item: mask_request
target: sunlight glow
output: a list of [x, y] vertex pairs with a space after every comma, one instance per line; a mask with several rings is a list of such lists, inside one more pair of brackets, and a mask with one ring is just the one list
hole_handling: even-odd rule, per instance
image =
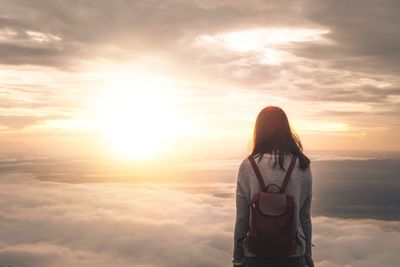
[[97, 108], [98, 112], [99, 124], [100, 130], [105, 134], [106, 138], [112, 149], [118, 155], [126, 159], [141, 159], [150, 157], [160, 152], [167, 147], [174, 137], [178, 135], [177, 131], [180, 127], [180, 118], [173, 102], [177, 100], [177, 97], [171, 95], [172, 88], [170, 88], [164, 77], [160, 77], [137, 75], [127, 72], [117, 72], [108, 75], [108, 81], [105, 87], [102, 98]]
[[298, 131], [320, 132], [348, 132], [351, 130], [349, 126], [345, 123], [337, 122], [322, 122], [324, 121], [314, 122], [309, 121], [306, 123], [301, 123], [301, 127], [296, 127], [300, 130]]
[[323, 37], [323, 35], [329, 33], [329, 30], [320, 29], [276, 28], [270, 28], [268, 29], [256, 29], [224, 33], [212, 36], [208, 35], [200, 36], [197, 41], [206, 44], [217, 44], [221, 43], [234, 50], [242, 52], [246, 52], [264, 49], [265, 46], [270, 45], [276, 45], [285, 44], [293, 42], [318, 41], [326, 41]]
[[259, 63], [264, 64], [276, 65], [281, 63], [285, 59], [289, 58], [290, 54], [278, 48], [279, 46], [296, 42], [329, 42], [323, 36], [331, 31], [324, 29], [296, 28], [258, 28], [247, 30], [223, 33], [215, 35], [202, 35], [197, 38], [196, 39], [195, 43], [200, 45], [215, 46], [220, 46], [238, 52], [255, 52], [260, 54]]

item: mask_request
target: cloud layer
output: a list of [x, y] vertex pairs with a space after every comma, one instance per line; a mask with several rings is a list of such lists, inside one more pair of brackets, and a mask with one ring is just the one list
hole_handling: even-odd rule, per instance
[[[341, 154], [323, 153], [318, 152], [309, 154], [312, 161], [313, 186], [315, 190], [313, 208], [314, 215], [347, 218], [371, 218], [385, 220], [400, 220], [400, 197], [398, 193], [400, 186], [397, 175], [400, 158], [400, 153], [381, 153], [371, 152], [357, 153], [345, 152]], [[141, 183], [146, 182], [170, 182], [194, 184], [221, 183], [234, 184], [237, 173], [237, 167], [243, 159], [207, 160], [192, 160], [188, 163], [181, 161], [166, 161], [157, 163], [158, 168], [154, 169], [155, 163], [146, 164], [138, 162], [134, 163], [128, 162], [124, 164], [119, 162], [111, 162], [106, 159], [53, 157], [21, 156], [15, 155], [15, 157], [0, 157], [0, 176], [15, 175], [23, 173], [39, 180], [72, 183], [90, 183], [113, 182]]]
[[[208, 266], [221, 267], [229, 264], [231, 257], [234, 212], [233, 185], [216, 183], [201, 185], [177, 184], [164, 185], [156, 184], [115, 184], [111, 183], [89, 184], [73, 184], [39, 181], [22, 174], [2, 176], [0, 194], [0, 264], [25, 267], [46, 266], [144, 266]], [[319, 267], [348, 266], [357, 267], [396, 266], [399, 247], [400, 225], [398, 221], [339, 219], [324, 217], [314, 217], [314, 255]]]

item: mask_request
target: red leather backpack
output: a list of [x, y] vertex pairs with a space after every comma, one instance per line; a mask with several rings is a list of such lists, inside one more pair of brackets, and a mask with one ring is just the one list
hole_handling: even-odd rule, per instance
[[[295, 253], [299, 241], [298, 237], [297, 218], [295, 214], [295, 202], [293, 198], [285, 193], [288, 182], [289, 183], [293, 169], [296, 163], [296, 157], [292, 156], [290, 164], [283, 182], [281, 186], [273, 183], [266, 185], [253, 157], [251, 154], [248, 158], [257, 177], [261, 190], [253, 195], [251, 201], [251, 220], [249, 232], [244, 241], [247, 242], [248, 250], [257, 256], [268, 257], [280, 257], [289, 256]], [[270, 187], [277, 187], [280, 191], [274, 192], [270, 191]]]

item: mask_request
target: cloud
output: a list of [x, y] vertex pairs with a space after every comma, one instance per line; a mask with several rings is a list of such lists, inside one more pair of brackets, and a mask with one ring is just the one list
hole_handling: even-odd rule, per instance
[[[336, 219], [324, 217], [320, 217], [313, 220], [314, 232], [314, 239], [319, 249], [315, 248], [318, 254], [318, 259], [322, 259], [319, 266], [377, 266], [381, 265], [390, 266], [396, 266], [396, 261], [395, 257], [392, 253], [397, 245], [396, 239], [399, 238], [399, 234], [400, 226], [398, 221], [386, 222], [371, 220]], [[379, 240], [379, 246], [375, 246], [377, 240]]]
[[[22, 63], [21, 52], [25, 53], [25, 63], [42, 64], [51, 64], [57, 60], [60, 67], [65, 64], [64, 60], [71, 56], [77, 59], [82, 56], [87, 57], [92, 55], [91, 50], [117, 42], [117, 46], [134, 49], [138, 52], [150, 51], [156, 48], [172, 49], [185, 34], [192, 35], [212, 28], [219, 30], [238, 24], [251, 18], [252, 10], [242, 11], [242, 4], [232, 5], [228, 3], [221, 6], [203, 2], [198, 4], [194, 1], [166, 1], [162, 3], [155, 1], [138, 2], [134, 1], [121, 1], [117, 4], [106, 1], [85, 2], [75, 1], [73, 5], [60, 1], [44, 1], [40, 3], [35, 3], [23, 1], [2, 1], [2, 4], [7, 11], [0, 20], [2, 28], [16, 33], [8, 39], [8, 51], [10, 56], [3, 63], [12, 64], [12, 55], [17, 56], [14, 63], [17, 64]], [[54, 46], [44, 42], [39, 48], [36, 41], [29, 36], [28, 32], [37, 32], [45, 36], [57, 36], [63, 42], [51, 42], [59, 48], [54, 51]], [[17, 41], [24, 38], [29, 41], [27, 47], [20, 47]], [[48, 56], [39, 61], [37, 54], [45, 54]], [[3, 34], [5, 38], [10, 35]], [[240, 15], [244, 16], [240, 20]]]
[[[1, 0], [3, 10], [0, 14], [0, 57], [1, 69], [14, 71], [14, 75], [3, 77], [2, 82], [13, 95], [23, 89], [51, 93], [53, 97], [42, 97], [24, 94], [18, 98], [6, 96], [0, 100], [3, 116], [14, 116], [12, 109], [20, 108], [28, 116], [45, 116], [64, 110], [72, 117], [83, 117], [90, 120], [91, 109], [86, 104], [99, 96], [98, 90], [114, 72], [119, 72], [118, 64], [136, 65], [134, 71], [161, 74], [177, 81], [173, 88], [192, 95], [183, 99], [183, 106], [190, 106], [189, 117], [200, 118], [193, 123], [206, 128], [215, 138], [214, 125], [232, 130], [228, 133], [233, 136], [253, 123], [245, 114], [254, 113], [267, 104], [279, 105], [301, 116], [302, 124], [319, 120], [350, 125], [345, 140], [336, 139], [338, 144], [351, 144], [352, 148], [385, 149], [396, 149], [392, 143], [400, 132], [396, 118], [399, 113], [398, 48], [400, 41], [397, 32], [399, 5], [394, 1], [352, 1], [272, 1], [212, 1], [206, 0], [176, 1], [91, 1], [55, 1]], [[224, 110], [231, 110], [229, 125], [221, 110], [225, 103]], [[320, 134], [308, 138], [314, 142], [325, 138]], [[24, 125], [23, 119], [18, 117], [15, 130]], [[216, 90], [225, 96], [220, 99], [212, 99]], [[328, 138], [319, 142], [327, 147]], [[234, 96], [229, 103], [225, 95]], [[97, 70], [99, 66], [106, 68], [104, 72]], [[245, 95], [255, 96], [242, 101]], [[42, 76], [31, 72], [35, 68]], [[237, 117], [241, 124], [231, 121]], [[384, 132], [377, 134], [376, 126]]]
[[0, 125], [6, 126], [15, 129], [21, 129], [31, 125], [37, 124], [50, 120], [54, 120], [63, 119], [66, 117], [62, 116], [56, 116], [58, 117], [50, 116], [0, 116]]
[[[202, 258], [202, 262], [198, 262], [195, 266], [221, 266], [225, 253], [226, 247], [218, 248], [220, 242], [224, 244], [230, 239], [226, 233], [222, 232], [215, 236], [212, 234], [229, 225], [228, 212], [222, 206], [210, 212], [206, 207], [211, 207], [212, 203], [205, 205], [201, 204], [202, 197], [194, 195], [190, 195], [166, 188], [155, 189], [148, 185], [143, 187], [114, 185], [81, 185], [75, 186], [58, 184], [46, 183], [53, 189], [47, 190], [48, 195], [37, 198], [33, 196], [41, 190], [39, 184], [30, 186], [28, 181], [25, 192], [20, 194], [15, 192], [9, 195], [18, 200], [2, 213], [2, 221], [8, 225], [1, 234], [3, 242], [18, 243], [25, 244], [35, 242], [49, 243], [53, 249], [58, 246], [64, 248], [58, 254], [66, 250], [73, 250], [72, 258], [55, 257], [52, 266], [64, 266], [65, 260], [77, 260], [79, 252], [88, 252], [107, 262], [115, 259], [123, 261], [125, 266], [136, 266], [136, 263], [152, 266], [186, 266], [195, 258]], [[83, 198], [79, 199], [75, 198], [75, 194], [63, 194], [64, 189], [81, 191]], [[21, 261], [9, 260], [7, 264], [16, 265]], [[89, 262], [86, 266], [94, 266], [93, 262]], [[20, 252], [18, 259], [24, 259]], [[104, 189], [106, 194], [99, 196]], [[4, 253], [6, 245], [0, 250]], [[100, 201], [91, 201], [100, 197]], [[32, 253], [27, 248], [26, 254]], [[32, 197], [25, 198], [25, 194]], [[210, 226], [211, 221], [216, 224]], [[121, 263], [117, 260], [113, 264]], [[218, 198], [214, 197], [214, 203]], [[24, 209], [24, 214], [20, 213]]]
[[[399, 164], [399, 153], [377, 152], [338, 152], [305, 152], [311, 158], [315, 192], [313, 206], [313, 211], [316, 216], [328, 216], [344, 218], [371, 218], [389, 220], [400, 220], [398, 211], [400, 200], [398, 192], [399, 188], [395, 174]], [[124, 182], [131, 183], [162, 182], [166, 181], [180, 183], [184, 182], [189, 184], [200, 183], [205, 186], [209, 183], [216, 182], [229, 184], [234, 183], [237, 173], [236, 167], [241, 160], [240, 158], [199, 160], [199, 159], [158, 162], [158, 170], [153, 170], [153, 164], [146, 167], [143, 163], [128, 162], [123, 163], [106, 159], [82, 157], [78, 158], [70, 157], [26, 157], [16, 154], [12, 157], [0, 157], [0, 176], [11, 176], [13, 180], [21, 173], [43, 181], [74, 183]], [[218, 195], [231, 195], [232, 192], [219, 192]]]
[[[121, 183], [73, 184], [39, 181], [22, 174], [9, 176], [3, 175], [1, 179], [0, 200], [0, 221], [2, 225], [0, 229], [0, 264], [8, 264], [14, 266], [76, 266], [161, 266], [225, 266], [230, 263], [231, 256], [234, 213], [233, 184], [207, 184], [203, 185], [183, 184], [125, 184]], [[396, 266], [397, 260], [396, 252], [399, 248], [400, 226], [398, 221], [339, 219], [324, 217], [314, 217], [314, 256], [318, 265], [323, 267], [338, 266]], [[379, 246], [375, 245], [379, 239]]]
[[355, 70], [372, 74], [394, 74], [399, 72], [398, 61], [400, 56], [396, 48], [400, 45], [400, 39], [396, 32], [400, 21], [397, 15], [400, 6], [398, 1], [352, 1], [351, 3], [344, 1], [305, 1], [302, 6], [302, 11], [305, 18], [319, 25], [328, 27], [332, 30], [328, 37], [332, 41], [334, 45], [310, 44], [306, 46], [300, 44], [298, 48], [301, 55], [306, 57], [326, 60], [333, 66], [339, 69]]
[[[318, 70], [329, 66], [335, 69], [354, 71], [367, 70], [369, 74], [376, 76], [381, 70], [384, 74], [397, 72], [397, 61], [396, 48], [400, 40], [396, 34], [398, 20], [397, 11], [400, 7], [393, 1], [371, 2], [358, 1], [350, 3], [333, 1], [307, 1], [303, 2], [283, 1], [276, 2], [250, 1], [244, 5], [238, 1], [222, 1], [217, 4], [205, 0], [189, 1], [148, 1], [144, 2], [128, 1], [120, 1], [116, 4], [105, 1], [75, 1], [73, 5], [60, 1], [43, 1], [39, 3], [25, 0], [13, 1], [4, 0], [2, 4], [7, 12], [3, 12], [0, 22], [3, 40], [2, 45], [6, 53], [2, 63], [11, 64], [31, 64], [48, 65], [61, 67], [70, 64], [75, 60], [79, 62], [82, 58], [91, 59], [98, 57], [113, 57], [117, 54], [105, 52], [112, 46], [127, 58], [134, 58], [144, 54], [160, 53], [167, 55], [179, 65], [186, 65], [188, 58], [195, 71], [201, 72], [204, 67], [235, 62], [249, 59], [249, 55], [224, 51], [215, 47], [207, 49], [192, 46], [193, 42], [202, 36], [221, 35], [239, 31], [250, 31], [258, 28], [270, 30], [285, 28], [293, 29], [300, 28], [320, 28], [327, 32], [323, 37], [330, 42], [316, 42], [312, 40], [287, 44], [278, 51], [292, 54], [300, 57], [302, 66]], [[265, 73], [266, 64], [257, 64], [253, 61], [250, 69], [236, 65], [237, 71], [247, 71], [254, 76], [258, 72]], [[233, 69], [221, 69], [217, 74], [233, 75]], [[283, 70], [295, 68], [298, 62], [294, 65], [284, 66]], [[212, 75], [216, 69], [211, 68], [207, 75]]]

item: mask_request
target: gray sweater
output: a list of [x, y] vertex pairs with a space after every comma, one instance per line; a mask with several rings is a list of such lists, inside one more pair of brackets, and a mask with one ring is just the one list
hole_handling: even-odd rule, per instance
[[[298, 229], [301, 243], [298, 246], [296, 254], [290, 257], [298, 257], [304, 255], [311, 256], [311, 238], [312, 228], [310, 212], [312, 193], [312, 176], [310, 167], [305, 170], [301, 169], [297, 160], [289, 183], [286, 190], [287, 194], [293, 196], [295, 204], [296, 219], [298, 223]], [[256, 256], [247, 250], [246, 245], [242, 246], [238, 245], [238, 240], [241, 240], [248, 233], [250, 222], [250, 202], [252, 195], [260, 191], [259, 183], [249, 160], [246, 158], [240, 165], [237, 178], [236, 197], [236, 220], [234, 234], [234, 242], [233, 257], [240, 260], [243, 256], [250, 257]], [[259, 163], [258, 156], [255, 160], [264, 180], [265, 184], [274, 183], [281, 185], [286, 172], [281, 169], [278, 163], [273, 168], [274, 158], [269, 154], [265, 154]], [[291, 155], [285, 155], [284, 167], [286, 171], [290, 163]]]

